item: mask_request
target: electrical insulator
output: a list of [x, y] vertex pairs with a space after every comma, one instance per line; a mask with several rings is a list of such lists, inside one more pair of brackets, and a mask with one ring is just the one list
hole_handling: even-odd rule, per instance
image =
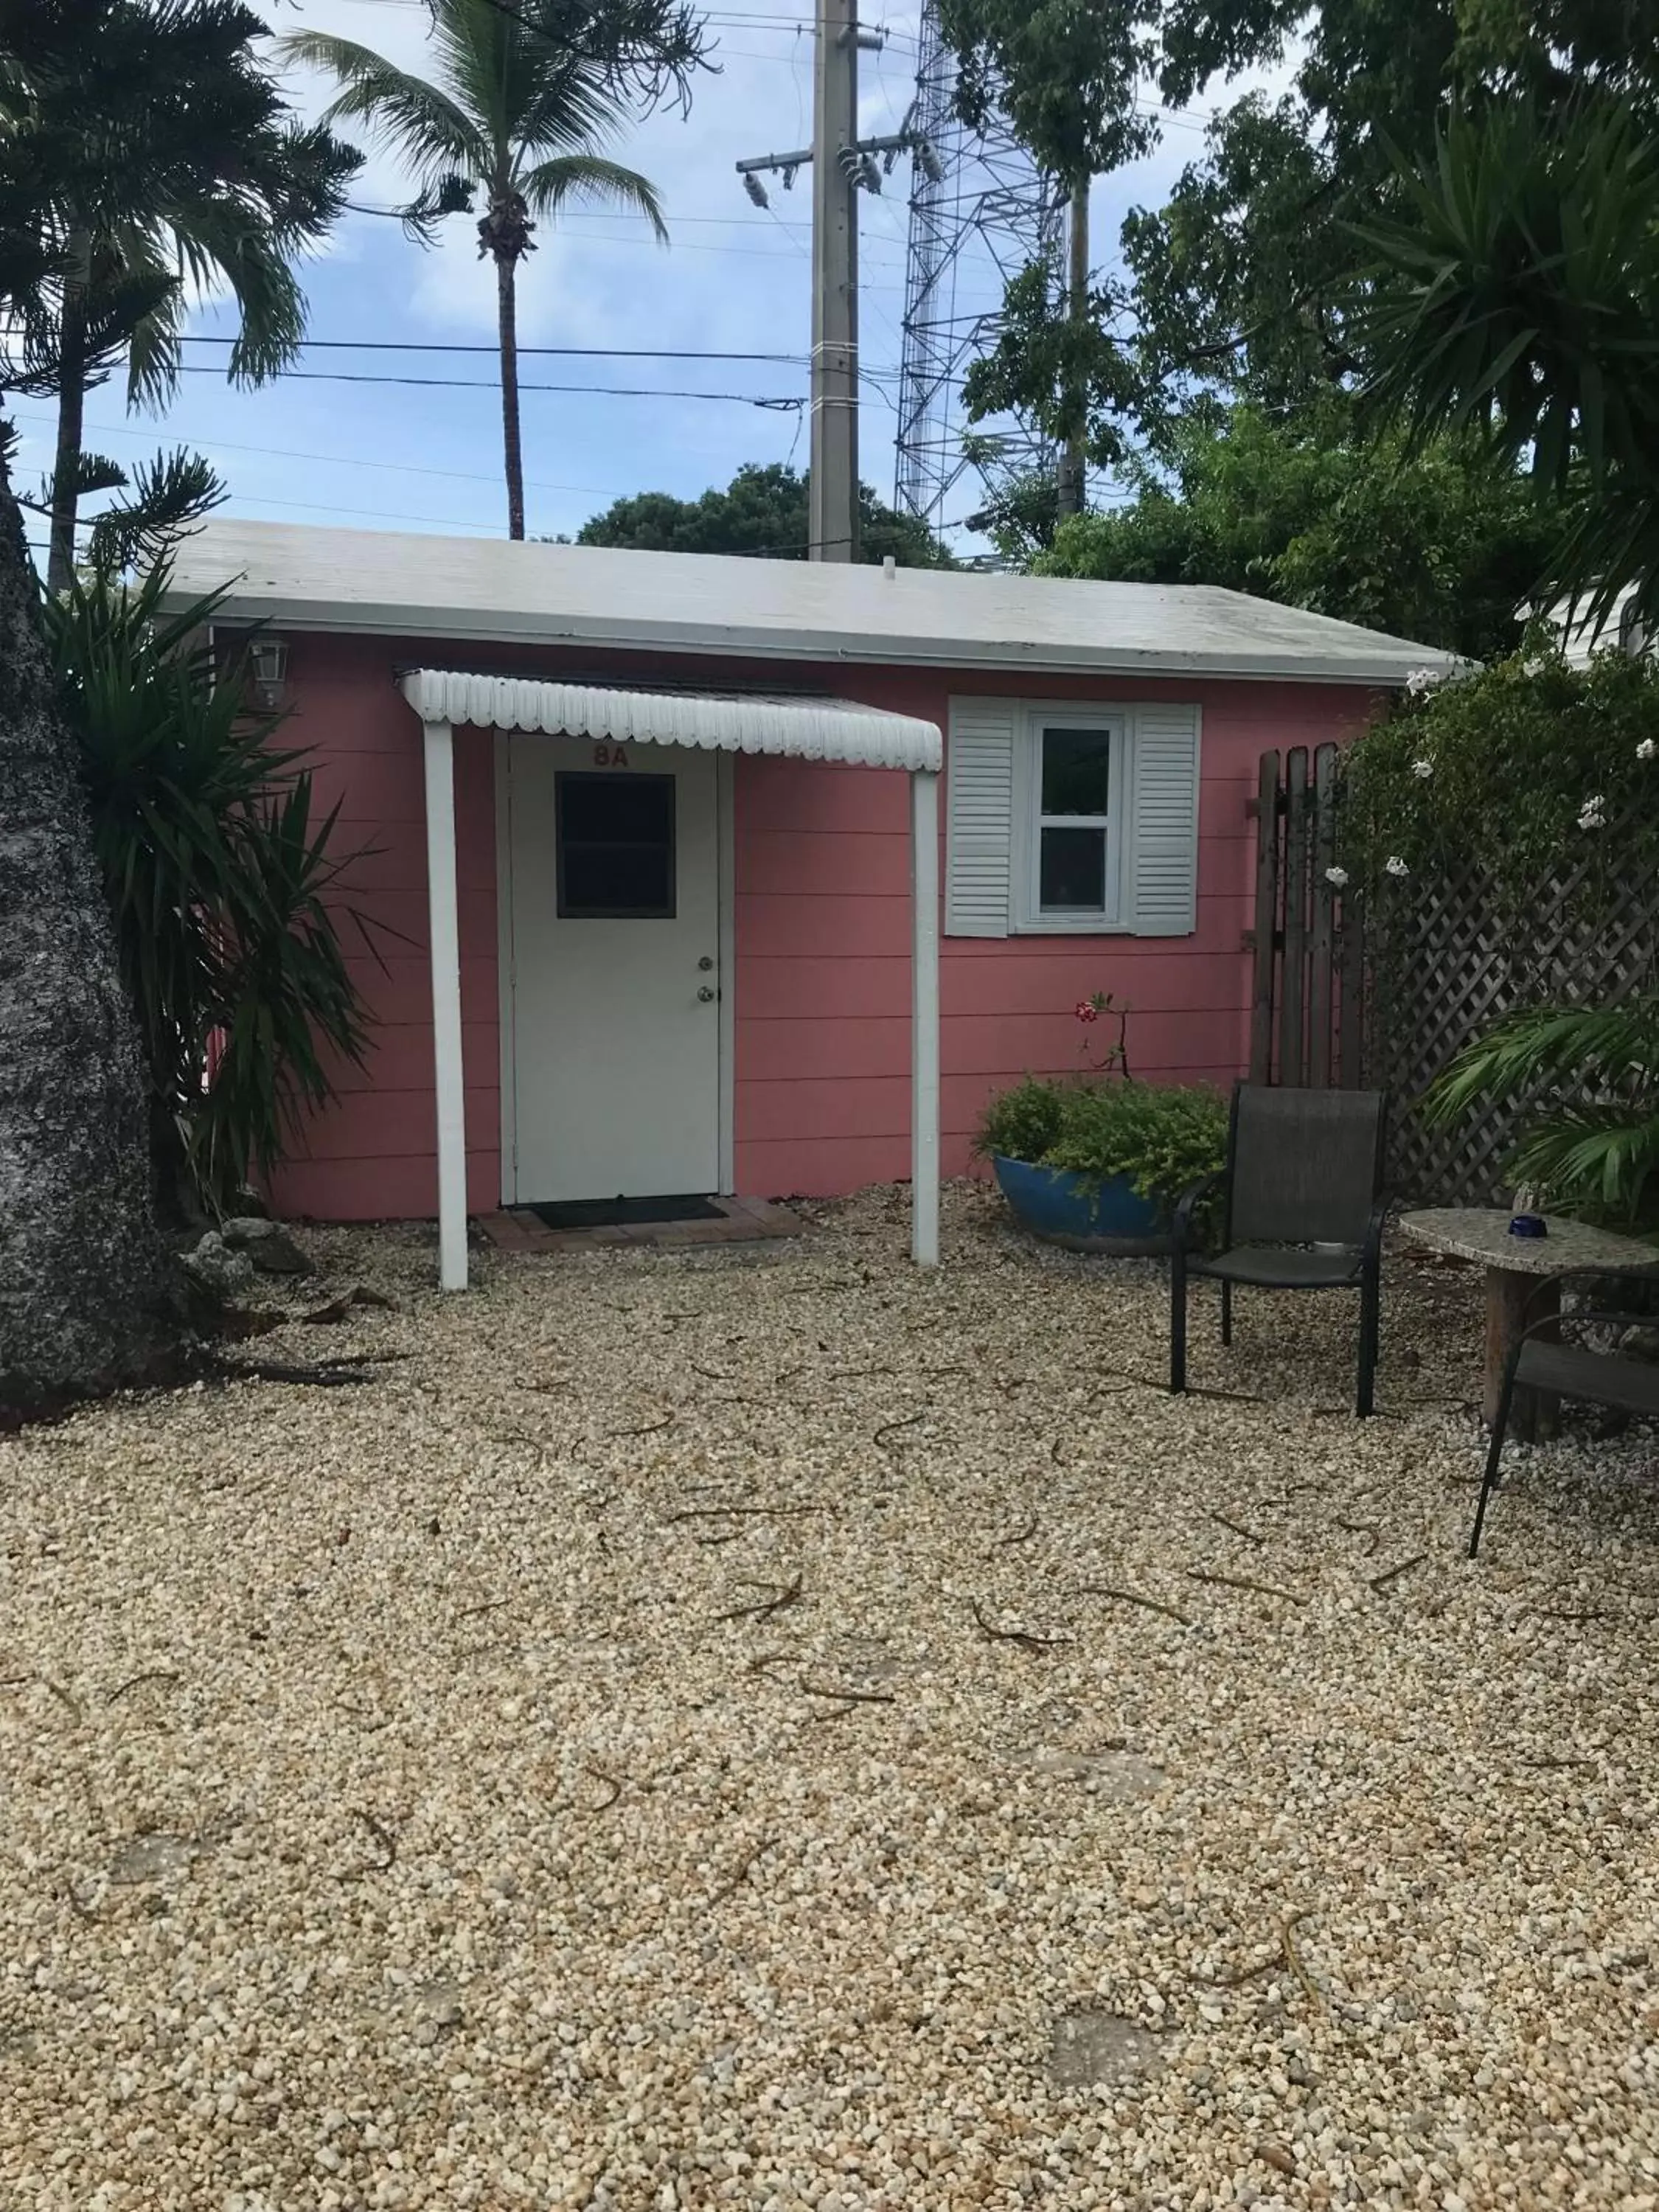
[[744, 188], [751, 203], [760, 209], [767, 209], [769, 204], [768, 194], [758, 176], [754, 172], [745, 172], [743, 175]]

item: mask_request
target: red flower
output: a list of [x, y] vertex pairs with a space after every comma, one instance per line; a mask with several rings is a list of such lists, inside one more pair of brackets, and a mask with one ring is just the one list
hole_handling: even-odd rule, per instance
[[1085, 1000], [1078, 1002], [1074, 1010], [1076, 1018], [1082, 1023], [1094, 1023], [1098, 1018], [1099, 1008], [1091, 1000]]

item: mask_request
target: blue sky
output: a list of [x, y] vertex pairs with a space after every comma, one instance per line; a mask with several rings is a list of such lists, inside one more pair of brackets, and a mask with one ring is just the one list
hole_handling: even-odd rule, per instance
[[[752, 399], [804, 398], [810, 328], [808, 179], [786, 194], [773, 179], [769, 211], [750, 206], [732, 169], [739, 157], [807, 143], [811, 132], [811, 0], [714, 0], [709, 14], [721, 73], [699, 82], [689, 118], [668, 111], [648, 118], [615, 151], [656, 182], [665, 203], [672, 243], [660, 248], [638, 219], [585, 209], [546, 232], [521, 272], [520, 329], [523, 345], [780, 353], [787, 362], [678, 362], [605, 357], [526, 357], [524, 382], [580, 388], [524, 393], [527, 524], [532, 535], [569, 532], [620, 495], [653, 489], [693, 496], [748, 461], [806, 460], [803, 411], [755, 406]], [[505, 535], [493, 351], [385, 355], [319, 349], [304, 355], [300, 374], [245, 392], [223, 381], [222, 348], [191, 344], [182, 391], [163, 419], [127, 413], [119, 385], [105, 385], [88, 399], [87, 445], [126, 462], [179, 441], [205, 452], [230, 486], [227, 512], [305, 523]], [[407, 340], [493, 348], [495, 283], [466, 217], [452, 219], [431, 251], [407, 242], [393, 222], [354, 215], [304, 272], [313, 339]], [[862, 416], [862, 475], [885, 497], [892, 497], [894, 410], [904, 296], [908, 164], [900, 164], [879, 198], [860, 193], [862, 352], [871, 381]], [[424, 68], [428, 19], [422, 0], [289, 0], [269, 17], [278, 31], [307, 26], [357, 40], [410, 68]], [[1097, 263], [1115, 258], [1118, 225], [1131, 204], [1156, 202], [1201, 145], [1201, 121], [1173, 118], [1157, 155], [1096, 188]], [[916, 56], [916, 8], [886, 15], [886, 51], [861, 56], [860, 124], [866, 135], [897, 130], [910, 96]], [[50, 405], [25, 399], [14, 410], [23, 442], [17, 482], [27, 489], [50, 451]], [[381, 204], [407, 195], [407, 180], [386, 155], [374, 152], [353, 196]], [[1000, 286], [985, 255], [967, 261], [959, 306], [994, 304]], [[349, 375], [458, 380], [477, 389], [338, 380]], [[295, 75], [295, 98], [313, 113], [328, 97], [322, 80]], [[205, 303], [191, 326], [204, 336], [231, 328], [223, 307]], [[601, 396], [597, 386], [627, 386], [648, 397]]]

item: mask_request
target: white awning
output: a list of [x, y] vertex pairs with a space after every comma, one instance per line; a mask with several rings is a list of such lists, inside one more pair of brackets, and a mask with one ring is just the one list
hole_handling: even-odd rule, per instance
[[846, 701], [772, 696], [635, 690], [417, 668], [401, 678], [404, 696], [423, 723], [484, 726], [635, 743], [670, 744], [712, 750], [938, 772], [943, 765], [943, 738], [935, 723]]

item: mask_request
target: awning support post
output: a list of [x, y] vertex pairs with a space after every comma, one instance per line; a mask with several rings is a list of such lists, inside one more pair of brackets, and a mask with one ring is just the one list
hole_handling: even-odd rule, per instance
[[447, 1291], [465, 1290], [468, 1283], [465, 1107], [460, 991], [453, 732], [448, 721], [423, 724], [430, 965], [434, 1049], [441, 1288]]
[[912, 1254], [917, 1266], [935, 1267], [939, 1262], [939, 1191], [940, 1148], [939, 773], [920, 769], [911, 773], [913, 940]]

